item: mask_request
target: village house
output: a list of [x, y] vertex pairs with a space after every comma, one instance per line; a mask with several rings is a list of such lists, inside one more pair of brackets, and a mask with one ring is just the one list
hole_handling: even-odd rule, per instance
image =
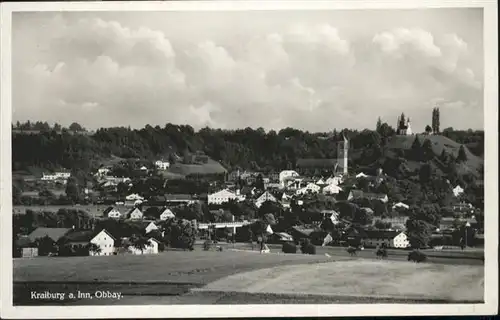
[[361, 199], [378, 200], [384, 203], [387, 203], [389, 199], [387, 195], [385, 194], [370, 193], [366, 193], [361, 190], [351, 190], [348, 196], [347, 200], [352, 201], [350, 200], [357, 199]]
[[366, 236], [363, 240], [364, 247], [376, 247], [384, 245], [388, 248], [408, 248], [410, 245], [407, 235], [404, 232], [392, 230], [365, 230], [364, 232]]
[[392, 206], [392, 209], [397, 209], [397, 208], [409, 210], [407, 209], [411, 208], [407, 204], [400, 202], [397, 203]]
[[325, 194], [336, 194], [340, 193], [343, 189], [337, 185], [334, 184], [330, 184], [323, 188], [322, 191]]
[[155, 230], [159, 230], [158, 226], [153, 222], [151, 222], [146, 226], [145, 230], [145, 234], [147, 234]]
[[175, 218], [175, 214], [168, 208], [164, 208], [161, 214], [160, 215], [160, 220], [164, 221], [166, 220]]
[[256, 207], [259, 208], [260, 208], [263, 203], [267, 201], [277, 202], [277, 200], [269, 191], [265, 191], [255, 202]]
[[158, 254], [159, 250], [159, 241], [153, 238], [148, 238], [148, 242], [143, 250], [137, 248], [131, 244], [127, 246], [128, 252], [134, 255], [154, 254]]
[[38, 251], [37, 244], [31, 241], [29, 237], [27, 236], [21, 236], [17, 239], [16, 243], [17, 251], [13, 253], [14, 257], [29, 258], [35, 257], [38, 256]]
[[[113, 255], [115, 251], [114, 245], [116, 240], [109, 232], [104, 229], [96, 232], [91, 230], [85, 231], [75, 231], [70, 233], [65, 236], [65, 242], [72, 250], [77, 251], [88, 250], [88, 254], [91, 256], [106, 256]], [[89, 248], [92, 243], [99, 249], [95, 250], [89, 250]]]
[[95, 175], [97, 177], [102, 177], [106, 176], [111, 172], [111, 168], [107, 167], [102, 167], [98, 169]]
[[142, 211], [138, 208], [131, 208], [127, 214], [127, 218], [131, 220], [139, 220], [143, 219], [143, 215]]
[[47, 174], [43, 173], [41, 180], [44, 181], [66, 180], [71, 176], [71, 173], [69, 172], [56, 172], [52, 174]]
[[283, 170], [285, 171], [281, 171], [279, 175], [279, 182], [282, 188], [285, 188], [286, 186], [285, 181], [291, 179], [289, 178], [294, 178], [299, 177], [299, 175], [296, 171], [290, 170]]
[[165, 194], [166, 201], [164, 202], [168, 205], [188, 204], [187, 205], [195, 203], [198, 200], [193, 199], [193, 196], [188, 194]]
[[319, 193], [319, 192], [321, 189], [321, 187], [313, 183], [308, 183], [307, 186], [296, 191], [296, 193], [297, 195], [313, 193]]
[[155, 163], [156, 168], [158, 168], [160, 170], [166, 170], [170, 167], [170, 163], [168, 161], [158, 160]]
[[39, 239], [43, 238], [47, 236], [54, 242], [58, 241], [62, 238], [69, 232], [73, 229], [69, 228], [54, 228], [38, 227], [28, 235], [28, 238], [31, 243], [35, 243], [37, 239]]
[[452, 190], [455, 197], [457, 197], [461, 195], [464, 191], [464, 189], [459, 185], [458, 185]]
[[121, 212], [116, 208], [114, 207], [108, 207], [108, 208], [104, 210], [103, 215], [109, 218], [120, 219], [122, 216]]
[[240, 194], [238, 189], [236, 192], [232, 192], [228, 189], [224, 189], [217, 192], [208, 195], [208, 204], [221, 204], [229, 202], [231, 200], [242, 201], [246, 198]]
[[330, 184], [337, 185], [338, 185], [342, 183], [343, 181], [342, 176], [331, 176], [333, 177], [330, 177], [324, 182], [328, 185], [332, 185]]

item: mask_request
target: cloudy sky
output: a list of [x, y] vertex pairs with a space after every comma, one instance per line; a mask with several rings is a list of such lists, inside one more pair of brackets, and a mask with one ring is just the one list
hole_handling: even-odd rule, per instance
[[147, 124], [163, 126], [167, 123], [188, 124], [197, 129], [206, 126], [223, 128], [262, 127], [266, 129], [278, 129], [289, 126], [311, 131], [329, 131], [335, 128], [374, 128], [378, 116], [393, 126], [401, 112], [410, 117], [414, 131], [420, 131], [431, 122], [431, 109], [438, 105], [441, 110], [441, 127], [468, 128], [483, 128], [483, 21], [481, 9], [424, 9], [416, 10], [208, 12], [174, 12], [14, 13], [13, 18], [13, 69], [13, 121], [38, 120], [67, 124], [76, 121], [91, 129], [106, 126], [122, 126], [141, 127]]

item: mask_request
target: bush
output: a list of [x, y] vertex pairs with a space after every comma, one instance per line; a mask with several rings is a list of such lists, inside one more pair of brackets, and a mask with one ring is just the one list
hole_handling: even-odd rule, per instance
[[285, 253], [296, 253], [297, 251], [297, 247], [294, 243], [290, 242], [285, 242], [282, 247], [282, 252]]
[[306, 254], [310, 254], [312, 255], [316, 254], [316, 247], [312, 244], [308, 243], [310, 244], [304, 245], [302, 249], [302, 253]]
[[212, 241], [208, 240], [206, 240], [203, 244], [203, 250], [205, 251], [209, 251], [211, 249], [212, 245]]

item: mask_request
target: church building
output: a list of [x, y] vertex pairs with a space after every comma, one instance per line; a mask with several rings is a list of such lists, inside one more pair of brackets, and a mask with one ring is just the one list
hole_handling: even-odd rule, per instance
[[404, 113], [402, 113], [400, 117], [398, 117], [397, 127], [396, 132], [397, 135], [410, 135], [414, 134], [412, 132], [410, 120], [409, 117], [406, 121], [405, 118]]

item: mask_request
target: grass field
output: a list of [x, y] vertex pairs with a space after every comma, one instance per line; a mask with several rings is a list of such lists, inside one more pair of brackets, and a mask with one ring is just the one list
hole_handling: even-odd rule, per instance
[[[197, 304], [272, 303], [371, 303], [424, 301], [479, 301], [483, 299], [484, 266], [463, 266], [432, 264], [417, 264], [399, 261], [378, 261], [337, 256], [311, 255], [260, 254], [256, 252], [240, 252], [170, 251], [156, 255], [134, 256], [130, 255], [102, 257], [42, 258], [14, 259], [14, 304], [29, 304], [29, 292], [35, 290], [42, 292], [46, 290], [61, 292], [108, 290], [121, 292], [125, 296], [121, 300], [93, 301], [79, 300], [76, 304]], [[76, 301], [65, 301], [61, 304], [74, 303]]]
[[211, 283], [202, 289], [207, 291], [238, 292], [254, 294], [258, 293], [283, 295], [287, 294], [326, 295], [335, 297], [352, 296], [363, 298], [372, 298], [376, 297], [384, 299], [396, 298], [413, 300], [420, 299], [434, 299], [450, 301], [482, 301], [484, 293], [484, 268], [480, 266], [455, 266], [436, 264], [417, 264], [395, 261], [388, 261], [353, 260], [303, 266], [283, 266], [236, 274]]

